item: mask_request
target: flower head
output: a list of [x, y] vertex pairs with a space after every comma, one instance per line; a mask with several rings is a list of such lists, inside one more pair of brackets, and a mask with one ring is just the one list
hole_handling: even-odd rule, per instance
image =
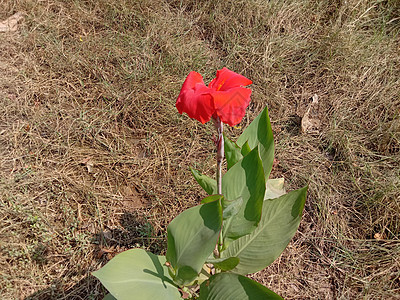
[[176, 102], [176, 106], [180, 114], [187, 113], [189, 117], [197, 120], [204, 124], [209, 121], [211, 117], [215, 118], [219, 117], [222, 122], [232, 126], [239, 124], [245, 114], [245, 110], [249, 104], [250, 100], [251, 90], [243, 87], [253, 83], [249, 79], [226, 68], [217, 71], [216, 78], [213, 79], [207, 87], [204, 83], [202, 76], [198, 73], [193, 71], [189, 73], [183, 85]]

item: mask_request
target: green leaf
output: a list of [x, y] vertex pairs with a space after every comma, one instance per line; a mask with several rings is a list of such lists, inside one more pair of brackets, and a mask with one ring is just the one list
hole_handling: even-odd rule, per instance
[[249, 153], [250, 153], [251, 149], [247, 141], [246, 141], [243, 145], [241, 149], [241, 153], [244, 157], [245, 156]]
[[220, 273], [215, 275], [211, 276], [209, 280], [203, 282], [200, 287], [200, 293], [199, 300], [282, 300], [284, 299], [264, 286], [244, 276], [231, 273]]
[[243, 155], [241, 153], [241, 147], [239, 147], [236, 143], [232, 141], [224, 135], [223, 134], [224, 140], [224, 150], [227, 163], [227, 168], [228, 170], [241, 159], [242, 159]]
[[[102, 268], [92, 274], [101, 281], [101, 282], [112, 295], [114, 297], [119, 300], [130, 300], [134, 294], [137, 299], [158, 299], [162, 300], [167, 299], [181, 299], [179, 291], [168, 275], [168, 271], [165, 265], [166, 260], [164, 256], [158, 256], [141, 249], [131, 249], [117, 255]], [[106, 299], [113, 299], [106, 296]]]
[[118, 300], [114, 297], [109, 293], [102, 299], [105, 300]]
[[250, 234], [233, 241], [227, 249], [221, 253], [221, 258], [234, 257], [238, 257], [240, 260], [239, 264], [231, 271], [245, 275], [250, 273], [254, 273], [263, 269], [272, 263], [284, 250], [294, 235], [299, 225], [306, 198], [307, 187], [304, 188], [293, 191], [278, 198], [264, 201], [261, 220], [257, 228]]
[[168, 237], [168, 247], [166, 256], [168, 261], [176, 273], [172, 274], [174, 281], [179, 285], [183, 285], [191, 283], [196, 277], [201, 270], [204, 263], [213, 251], [217, 242], [222, 223], [222, 208], [218, 200], [190, 208], [179, 215], [170, 223], [167, 229]]
[[201, 201], [202, 204], [207, 203], [213, 202], [224, 198], [222, 195], [216, 194], [214, 195], [213, 195], [203, 198]]
[[238, 146], [243, 148], [243, 147], [247, 141], [249, 146], [253, 150], [258, 144], [260, 148], [260, 156], [263, 163], [265, 178], [268, 178], [270, 173], [272, 169], [273, 160], [274, 156], [274, 146], [273, 135], [269, 118], [268, 113], [267, 106], [253, 121], [244, 131], [238, 139], [236, 143]]
[[230, 241], [234, 240], [251, 232], [256, 228], [260, 220], [261, 216], [263, 201], [266, 188], [262, 163], [258, 153], [258, 146], [250, 152], [250, 153], [237, 163], [226, 173], [222, 179], [222, 191], [226, 200], [235, 200], [242, 197], [243, 203], [235, 216], [224, 221], [223, 231], [224, 247], [228, 245]]
[[217, 268], [218, 268], [223, 271], [229, 271], [236, 267], [237, 266], [239, 262], [239, 258], [235, 257], [231, 257], [227, 258], [211, 259], [207, 259], [207, 263], [211, 263]]
[[202, 174], [196, 170], [192, 168], [190, 168], [191, 171], [193, 175], [196, 180], [205, 191], [210, 195], [217, 194], [217, 181], [207, 176]]
[[226, 220], [234, 216], [236, 216], [240, 209], [243, 203], [243, 201], [242, 197], [239, 197], [238, 199], [231, 201], [227, 200], [224, 198], [222, 199], [223, 215], [223, 220]]
[[285, 194], [286, 192], [284, 186], [284, 178], [278, 178], [274, 179], [271, 179], [267, 180], [266, 186], [266, 190], [264, 198], [264, 200], [277, 198]]

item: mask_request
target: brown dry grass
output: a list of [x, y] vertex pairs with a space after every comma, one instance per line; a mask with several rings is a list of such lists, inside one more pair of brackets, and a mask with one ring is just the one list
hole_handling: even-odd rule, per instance
[[[158, 253], [165, 251], [165, 229], [168, 222], [182, 210], [196, 204], [204, 194], [189, 175], [188, 167], [193, 166], [210, 175], [214, 172], [212, 138], [213, 130], [176, 113], [174, 102], [185, 77], [192, 69], [204, 73], [207, 81], [212, 78], [216, 69], [226, 66], [254, 80], [252, 103], [241, 126], [245, 127], [266, 104], [269, 108], [276, 142], [276, 156], [279, 162], [273, 173], [273, 177], [284, 176], [289, 190], [309, 183], [309, 198], [299, 232], [282, 256], [271, 267], [253, 276], [258, 280], [288, 299], [395, 299], [400, 292], [400, 116], [399, 2], [394, 0], [380, 1], [259, 1], [110, 1], [44, 1], [18, 0], [0, 2], [0, 21], [17, 11], [24, 11], [26, 15], [18, 33], [0, 35], [0, 294], [2, 299], [100, 299], [104, 291], [99, 283], [89, 275], [117, 252], [132, 247], [143, 247]], [[299, 123], [315, 93], [320, 97], [315, 117], [321, 122], [317, 132], [302, 135]], [[233, 138], [241, 133], [241, 129], [229, 129], [229, 133]]]

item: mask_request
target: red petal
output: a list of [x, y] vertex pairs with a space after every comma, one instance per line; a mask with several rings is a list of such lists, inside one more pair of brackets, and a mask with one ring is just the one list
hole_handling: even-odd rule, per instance
[[220, 117], [221, 121], [231, 126], [233, 126], [239, 123], [245, 115], [245, 111], [250, 102], [251, 90], [246, 88], [238, 87], [237, 88], [233, 88], [227, 91], [220, 91], [212, 93], [214, 101], [214, 105], [216, 110], [216, 114]]
[[193, 71], [189, 73], [184, 83], [181, 90], [176, 102], [176, 107], [181, 115], [183, 112], [187, 113], [189, 117], [197, 120], [204, 124], [209, 121], [211, 117], [214, 112], [214, 108], [212, 102], [213, 100], [210, 94], [210, 89], [204, 84], [202, 76], [198, 73]]
[[224, 67], [223, 69], [217, 71], [217, 73], [216, 78], [211, 81], [209, 85], [209, 87], [217, 91], [226, 91], [232, 88], [240, 87], [242, 86], [246, 86], [253, 83], [252, 82], [252, 81], [243, 76], [232, 71]]

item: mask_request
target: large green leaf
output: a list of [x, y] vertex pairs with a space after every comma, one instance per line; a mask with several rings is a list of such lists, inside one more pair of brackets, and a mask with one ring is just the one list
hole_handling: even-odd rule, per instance
[[260, 150], [260, 155], [264, 168], [265, 178], [268, 178], [271, 171], [274, 157], [274, 146], [273, 135], [269, 118], [268, 113], [267, 106], [253, 121], [250, 125], [246, 128], [238, 139], [236, 143], [239, 147], [245, 146], [246, 141], [252, 150], [259, 144]]
[[286, 192], [284, 186], [284, 178], [278, 178], [274, 179], [268, 179], [266, 183], [266, 190], [264, 198], [264, 200], [277, 198], [285, 194], [286, 194]]
[[[116, 256], [101, 269], [93, 273], [101, 282], [112, 295], [110, 295], [119, 300], [131, 300], [133, 295], [138, 299], [158, 299], [162, 300], [169, 299], [181, 299], [179, 291], [172, 281], [168, 274], [167, 268], [165, 265], [166, 260], [164, 256], [158, 256], [141, 249], [132, 249], [121, 253]], [[112, 297], [106, 298], [107, 299], [113, 299]]]
[[284, 299], [264, 286], [244, 276], [231, 273], [220, 273], [210, 277], [209, 280], [203, 282], [200, 287], [200, 293], [199, 300], [280, 300]]
[[223, 196], [218, 194], [213, 194], [215, 195], [211, 195], [206, 197], [201, 200], [202, 205], [203, 204], [212, 202], [216, 201], [223, 200], [224, 197]]
[[190, 208], [179, 215], [170, 223], [167, 229], [168, 237], [168, 247], [166, 256], [168, 261], [176, 272], [172, 275], [176, 284], [183, 285], [191, 283], [197, 276], [206, 260], [213, 251], [217, 242], [222, 223], [222, 208], [219, 200]]
[[245, 156], [252, 150], [249, 145], [247, 141], [242, 145], [241, 152], [242, 156]]
[[223, 220], [226, 220], [231, 218], [237, 215], [241, 208], [243, 204], [243, 200], [242, 197], [239, 197], [239, 198], [232, 201], [228, 200], [226, 200], [222, 195], [222, 200], [223, 214]]
[[234, 240], [251, 232], [255, 229], [260, 221], [265, 190], [266, 186], [262, 164], [258, 151], [258, 146], [240, 161], [233, 166], [222, 178], [222, 191], [225, 199], [230, 200], [242, 199], [242, 203], [237, 213], [231, 218], [224, 221], [223, 232], [224, 246], [226, 247], [230, 241]]
[[227, 168], [228, 170], [241, 159], [242, 159], [243, 155], [241, 153], [241, 147], [239, 147], [236, 143], [232, 141], [224, 135], [223, 134], [224, 140], [224, 150], [225, 156], [227, 163]]
[[200, 173], [200, 172], [192, 168], [190, 168], [191, 171], [196, 180], [205, 191], [210, 195], [217, 194], [217, 184], [216, 180], [209, 177]]
[[240, 259], [239, 264], [231, 271], [244, 275], [262, 270], [273, 262], [283, 251], [296, 232], [300, 221], [306, 198], [307, 186], [301, 189], [293, 191], [278, 198], [264, 201], [261, 220], [257, 228], [250, 234], [233, 241], [227, 249], [221, 253], [221, 258], [236, 257]]
[[228, 258], [222, 258], [207, 259], [207, 263], [212, 263], [214, 266], [215, 267], [223, 271], [229, 271], [236, 267], [239, 262], [239, 259], [236, 257], [230, 257]]

